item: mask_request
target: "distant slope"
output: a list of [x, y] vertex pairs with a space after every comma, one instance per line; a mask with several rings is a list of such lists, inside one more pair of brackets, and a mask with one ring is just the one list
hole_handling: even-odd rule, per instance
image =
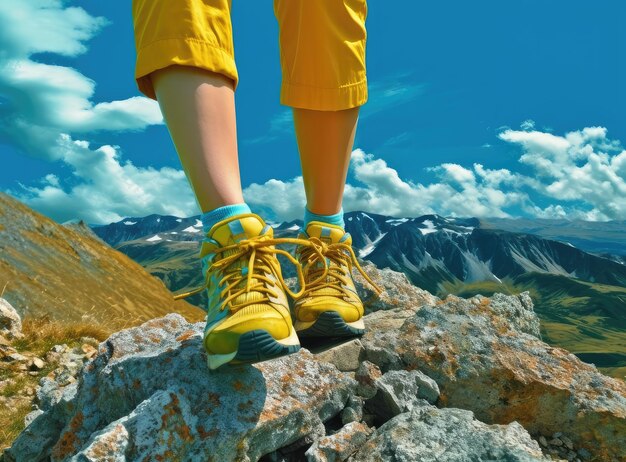
[[486, 229], [497, 229], [519, 233], [528, 233], [548, 239], [569, 243], [582, 250], [596, 254], [608, 254], [626, 256], [626, 221], [591, 222], [579, 220], [527, 219], [486, 218], [480, 220], [480, 227]]
[[200, 320], [204, 312], [183, 301], [174, 301], [171, 293], [159, 279], [151, 275], [140, 265], [95, 237], [87, 227], [75, 224], [63, 226], [34, 211], [8, 195], [0, 192], [0, 291], [4, 289], [3, 295], [22, 315], [37, 316], [46, 315], [63, 320], [75, 320], [86, 319], [117, 328], [124, 325], [130, 325], [172, 312], [179, 312], [191, 320]]

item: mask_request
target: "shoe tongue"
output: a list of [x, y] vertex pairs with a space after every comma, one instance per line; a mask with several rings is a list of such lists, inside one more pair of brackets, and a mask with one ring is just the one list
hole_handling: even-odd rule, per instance
[[[206, 236], [222, 246], [232, 245], [246, 239], [261, 235], [268, 235], [271, 239], [273, 236], [273, 228], [265, 224], [261, 217], [255, 214], [240, 216], [235, 216], [230, 219], [226, 219], [213, 226]], [[257, 291], [250, 291], [237, 296], [233, 301], [234, 304], [239, 304], [244, 302], [262, 300], [263, 294]], [[229, 268], [229, 271], [241, 271], [241, 275], [244, 276], [248, 270], [248, 261], [246, 257], [232, 263]], [[214, 244], [209, 242], [204, 244], [206, 246], [202, 251], [202, 256], [216, 248]], [[237, 247], [223, 252], [220, 258], [224, 258], [229, 256], [238, 252]], [[246, 278], [242, 277], [240, 283], [232, 289], [235, 291], [245, 286], [246, 282]], [[259, 309], [265, 306], [261, 303], [248, 305], [249, 310]], [[258, 279], [253, 277], [251, 282], [255, 283]], [[257, 261], [255, 265], [257, 268], [253, 271], [257, 271], [259, 262]]]
[[351, 243], [351, 239], [348, 233], [340, 226], [317, 221], [311, 221], [307, 226], [305, 232], [308, 237], [315, 237], [328, 244], [336, 243], [340, 242]]
[[[223, 246], [234, 244], [244, 239], [250, 238], [262, 234], [266, 226], [263, 220], [258, 215], [248, 215], [241, 217], [234, 216], [230, 219], [224, 220], [209, 230], [208, 236]], [[269, 230], [273, 229], [269, 226]]]
[[[300, 234], [302, 238], [313, 237], [319, 238], [323, 242], [327, 244], [332, 244], [340, 242], [351, 245], [352, 240], [350, 234], [345, 231], [341, 226], [331, 224], [323, 222], [311, 221], [307, 226], [305, 232]], [[334, 288], [325, 287], [315, 291], [316, 296], [325, 295], [341, 296], [342, 292]], [[317, 260], [309, 270], [318, 270], [324, 267], [323, 261]], [[337, 265], [326, 257], [326, 263], [329, 267]], [[334, 282], [335, 278], [331, 275], [327, 275], [326, 282]]]

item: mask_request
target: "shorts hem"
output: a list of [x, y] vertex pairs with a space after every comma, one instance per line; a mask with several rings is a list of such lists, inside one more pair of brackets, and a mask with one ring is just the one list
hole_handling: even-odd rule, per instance
[[365, 104], [368, 98], [367, 78], [362, 81], [334, 88], [324, 88], [292, 83], [283, 81], [281, 85], [280, 98], [280, 103], [287, 106], [306, 109], [333, 111], [348, 109]]
[[239, 79], [234, 57], [221, 47], [192, 37], [181, 37], [156, 40], [138, 50], [135, 71], [135, 78], [139, 91], [149, 98], [156, 100], [156, 96], [150, 74], [155, 71], [173, 65], [185, 65], [204, 69], [222, 74], [234, 81], [234, 89], [236, 89]]

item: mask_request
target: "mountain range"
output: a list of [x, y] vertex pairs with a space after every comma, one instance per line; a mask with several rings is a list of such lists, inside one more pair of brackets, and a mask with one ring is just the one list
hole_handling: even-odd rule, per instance
[[[626, 227], [624, 222], [599, 223], [556, 220], [535, 220], [456, 218], [428, 215], [411, 218], [349, 211], [344, 218], [347, 231], [352, 235], [354, 248], [361, 259], [372, 261], [380, 268], [389, 268], [404, 273], [414, 285], [441, 296], [449, 294], [469, 296], [479, 293], [490, 295], [497, 292], [514, 294], [528, 289], [535, 303], [535, 309], [542, 321], [542, 333], [546, 341], [566, 348], [611, 373], [623, 374], [626, 369], [626, 266], [624, 262], [626, 243]], [[174, 291], [186, 291], [201, 284], [200, 264], [197, 256], [203, 233], [199, 216], [184, 218], [170, 216], [150, 215], [145, 217], [132, 217], [103, 226], [91, 226], [96, 235], [140, 264]], [[295, 236], [303, 222], [296, 220], [291, 222], [271, 223], [277, 236]], [[187, 299], [200, 308], [206, 302], [203, 294]], [[286, 277], [295, 275], [292, 266], [286, 263], [282, 268]]]

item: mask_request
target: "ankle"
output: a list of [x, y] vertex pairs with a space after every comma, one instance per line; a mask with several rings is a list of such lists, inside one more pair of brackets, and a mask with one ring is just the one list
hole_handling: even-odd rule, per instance
[[220, 221], [233, 216], [246, 213], [251, 213], [251, 210], [247, 203], [243, 202], [244, 203], [233, 204], [222, 206], [202, 213], [201, 217], [201, 221], [203, 225], [203, 230], [205, 234], [210, 230], [213, 225]]
[[345, 224], [343, 218], [344, 212], [342, 206], [338, 212], [334, 214], [328, 215], [317, 214], [310, 211], [306, 205], [305, 207], [304, 216], [304, 220], [303, 229], [306, 229], [307, 225], [312, 221], [318, 221], [330, 224], [339, 226], [343, 229], [345, 228]]

